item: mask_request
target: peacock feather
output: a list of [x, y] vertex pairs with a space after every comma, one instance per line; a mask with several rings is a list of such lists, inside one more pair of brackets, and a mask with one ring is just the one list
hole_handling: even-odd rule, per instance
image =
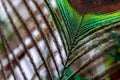
[[[7, 20], [9, 20], [9, 24], [5, 25], [6, 21], [0, 21], [0, 48], [2, 45], [4, 55], [0, 57], [0, 80], [8, 80], [6, 79], [13, 80], [101, 80], [105, 79], [116, 80], [119, 76], [119, 72], [117, 78], [113, 79], [111, 76], [120, 70], [120, 32], [120, 10], [119, 12], [120, 4], [120, 0], [21, 0], [16, 4], [15, 0], [0, 0], [0, 4], [1, 4], [7, 17]], [[9, 35], [9, 30], [12, 34], [10, 37], [13, 40], [9, 40]], [[4, 28], [9, 28], [6, 32]], [[56, 1], [53, 4], [52, 1]]]
[[[67, 37], [68, 38], [66, 38], [69, 45], [68, 48], [67, 46], [68, 52], [67, 56], [68, 58], [72, 55], [73, 56], [74, 54], [72, 53], [76, 53], [77, 50], [81, 48], [84, 44], [98, 37], [99, 37], [104, 34], [108, 32], [106, 31], [110, 32], [110, 35], [102, 42], [104, 43], [108, 42], [111, 39], [115, 38], [116, 33], [113, 33], [112, 29], [108, 29], [110, 30], [105, 31], [105, 33], [102, 33], [102, 28], [104, 31], [105, 27], [111, 26], [115, 26], [117, 24], [119, 25], [120, 16], [120, 12], [119, 11], [107, 12], [107, 10], [105, 14], [105, 12], [99, 12], [99, 9], [98, 12], [89, 12], [90, 8], [89, 7], [90, 4], [91, 6], [93, 1], [91, 0], [91, 2], [88, 1], [88, 4], [86, 8], [83, 9], [86, 9], [86, 13], [84, 10], [82, 14], [82, 10], [83, 10], [81, 5], [86, 6], [87, 2], [85, 5], [84, 2], [84, 1], [75, 0], [77, 1], [69, 0], [56, 0], [59, 10], [60, 14], [61, 12], [61, 17], [62, 17], [60, 21], [62, 21], [64, 24], [64, 28], [63, 26], [61, 27], [63, 31]], [[117, 60], [119, 60], [119, 52], [117, 52], [115, 51], [114, 55], [111, 54], [112, 59]], [[75, 77], [75, 73], [77, 73], [82, 69], [78, 69], [78, 71], [77, 71], [68, 77], [68, 79], [71, 79], [74, 75]], [[110, 3], [108, 2], [113, 3], [117, 0], [113, 1], [106, 0], [106, 3], [108, 4]], [[102, 0], [100, 0], [95, 2], [99, 3], [97, 4], [102, 4]], [[119, 45], [119, 37], [118, 39], [114, 41], [117, 41], [117, 45]], [[98, 7], [100, 6], [104, 8], [104, 5], [99, 5], [94, 7]], [[81, 52], [79, 52], [77, 56], [81, 57]], [[74, 5], [71, 4], [76, 4], [77, 6], [76, 10], [74, 6]], [[73, 59], [72, 57], [71, 62], [76, 60], [74, 58]], [[100, 34], [95, 32], [97, 32], [101, 31]], [[113, 47], [112, 47], [111, 49], [117, 49]], [[85, 38], [88, 38], [86, 41], [85, 42]], [[73, 57], [77, 58], [76, 55]], [[91, 36], [92, 34], [92, 38], [89, 38]], [[96, 46], [101, 45], [99, 44], [95, 46], [98, 47]], [[104, 3], [105, 0], [103, 0]], [[82, 9], [81, 10], [81, 11], [78, 10]], [[93, 34], [96, 33], [96, 35]], [[80, 3], [82, 3], [83, 1], [83, 4]], [[110, 7], [112, 4], [109, 6]], [[86, 1], [88, 0], [84, 0]], [[77, 5], [78, 4], [80, 5]]]

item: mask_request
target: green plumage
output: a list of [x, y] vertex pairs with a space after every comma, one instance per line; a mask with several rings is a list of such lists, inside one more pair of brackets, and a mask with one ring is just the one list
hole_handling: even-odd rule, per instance
[[[118, 11], [119, 12], [115, 12], [100, 14], [90, 13], [82, 14], [82, 15], [79, 13], [73, 8], [72, 7], [69, 3], [68, 0], [56, 0], [57, 5], [60, 13], [61, 15], [60, 20], [61, 22], [59, 23], [62, 23], [62, 27], [61, 28], [65, 34], [64, 33], [63, 37], [66, 35], [67, 36], [66, 41], [69, 45], [67, 49], [68, 49], [68, 56], [75, 52], [72, 51], [78, 50], [77, 49], [81, 47], [83, 46], [81, 44], [80, 47], [79, 44], [79, 43], [82, 44], [81, 41], [82, 43], [81, 39], [82, 40], [99, 30], [111, 25], [113, 25], [119, 23], [120, 19], [120, 12]], [[108, 39], [113, 39], [117, 37], [113, 34], [111, 34], [105, 42], [107, 42], [110, 40]], [[116, 41], [118, 44], [119, 46], [119, 37], [117, 41]], [[79, 47], [78, 48], [74, 50], [74, 48], [77, 46], [79, 46]], [[111, 56], [114, 57], [116, 60], [116, 56]], [[118, 61], [118, 57], [119, 57], [118, 55], [117, 59]], [[73, 78], [72, 80], [74, 80]], [[81, 80], [83, 80], [82, 78]]]
[[81, 28], [80, 27], [79, 32], [82, 36], [82, 32], [83, 34], [88, 30], [92, 30], [94, 27], [94, 29], [100, 27], [102, 27], [104, 25], [110, 25], [116, 22], [119, 22], [120, 20], [120, 12], [116, 12], [103, 14], [85, 14], [85, 16], [83, 22], [81, 26], [78, 24], [80, 24], [81, 18], [82, 16], [70, 6], [67, 0], [56, 0], [58, 5], [58, 7], [62, 15], [61, 15], [66, 23], [69, 24], [65, 27], [69, 27], [69, 29], [74, 31], [74, 29], [76, 29], [80, 26]]
[[[90, 79], [80, 77], [80, 76], [76, 74], [72, 79], [73, 80], [88, 80]], [[70, 68], [66, 69], [66, 71], [65, 76], [68, 77], [72, 74], [72, 70]], [[66, 80], [66, 78], [62, 79], [65, 80]]]

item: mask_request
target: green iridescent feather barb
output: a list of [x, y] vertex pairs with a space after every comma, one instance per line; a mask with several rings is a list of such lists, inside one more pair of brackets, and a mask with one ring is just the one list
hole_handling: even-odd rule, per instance
[[[120, 20], [120, 0], [26, 0], [22, 0], [16, 5], [17, 0], [14, 2], [16, 0], [0, 0], [4, 10], [4, 14], [6, 14], [6, 20], [0, 20], [0, 50], [2, 45], [5, 56], [0, 55], [0, 76], [4, 76], [0, 80], [14, 79], [25, 80], [37, 80], [35, 79], [42, 80], [119, 80], [120, 78]], [[18, 71], [22, 74], [17, 74], [16, 68], [21, 69]], [[6, 25], [8, 19], [9, 23]], [[117, 77], [112, 75], [116, 75], [117, 72]], [[4, 64], [3, 59], [6, 63]], [[55, 6], [54, 2], [55, 1], [56, 5]], [[10, 58], [8, 57], [10, 53]], [[5, 61], [8, 59], [8, 62]], [[10, 41], [9, 36], [11, 39]], [[9, 30], [6, 29], [9, 28]]]
[[[81, 15], [75, 10], [71, 7], [67, 0], [57, 0], [58, 7], [62, 15], [61, 15], [63, 19], [64, 23], [65, 21], [66, 26], [66, 30], [68, 30], [69, 37], [74, 36], [75, 38], [75, 34], [76, 34], [80, 35], [77, 37], [80, 37], [79, 40], [83, 37], [80, 36], [82, 36], [86, 33], [87, 34], [86, 32], [91, 33], [88, 31], [91, 31], [92, 33], [92, 31], [101, 27], [101, 28], [105, 26], [111, 25], [119, 22], [120, 20], [120, 14], [119, 10], [118, 12], [109, 13], [101, 14], [87, 13], [83, 16]], [[80, 23], [82, 19], [82, 24], [80, 24]], [[83, 21], [82, 18], [82, 17], [84, 17]]]
[[[88, 6], [88, 10], [85, 6], [87, 3], [85, 5], [85, 1], [87, 1], [88, 0], [81, 1], [83, 0], [56, 0], [57, 5], [59, 9], [59, 11], [62, 17], [59, 18], [61, 19], [60, 22], [61, 20], [63, 24], [64, 22], [64, 26], [61, 27], [64, 29], [62, 29], [65, 34], [68, 37], [66, 38], [69, 45], [67, 49], [69, 50], [67, 54], [69, 58], [71, 54], [72, 54], [79, 48], [83, 46], [84, 45], [81, 45], [86, 43], [82, 40], [89, 36], [98, 31], [101, 29], [105, 30], [103, 29], [106, 27], [111, 26], [117, 24], [119, 24], [120, 18], [120, 13], [118, 5], [120, 5], [119, 3], [115, 3], [118, 1], [116, 0], [106, 0], [101, 0], [101, 3], [100, 2], [94, 3], [96, 4], [92, 3], [92, 1], [92, 0], [91, 1], [91, 3], [88, 3], [89, 5], [86, 6]], [[114, 53], [114, 55], [110, 54], [110, 58], [114, 60], [119, 60], [120, 56], [119, 50], [116, 50]], [[113, 37], [110, 39], [113, 39], [114, 38], [116, 34], [112, 34], [108, 37]], [[111, 7], [116, 4], [116, 8], [114, 7], [110, 9], [107, 7]], [[90, 38], [91, 40], [95, 38], [95, 36], [97, 37], [101, 35], [98, 34], [96, 36], [95, 34], [94, 38]], [[106, 34], [107, 32], [112, 32], [112, 30], [107, 30], [106, 29]], [[94, 10], [91, 9], [94, 7], [99, 7]], [[119, 42], [119, 38], [115, 41]], [[91, 6], [89, 7], [90, 4], [94, 6]], [[108, 6], [104, 6], [105, 4]], [[103, 3], [102, 5], [102, 1], [103, 1]], [[84, 10], [84, 11], [81, 10], [85, 9]], [[79, 5], [82, 4], [81, 6]], [[80, 47], [75, 47], [78, 46]], [[88, 41], [90, 41], [89, 39]], [[108, 39], [107, 41], [109, 41]], [[96, 0], [93, 0], [94, 1]], [[104, 9], [101, 9], [102, 8]], [[87, 40], [86, 41], [87, 43]], [[118, 44], [119, 46], [119, 43]]]

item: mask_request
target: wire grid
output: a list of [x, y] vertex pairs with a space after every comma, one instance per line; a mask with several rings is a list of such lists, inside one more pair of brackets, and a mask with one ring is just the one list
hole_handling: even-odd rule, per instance
[[[1, 0], [1, 2], [3, 6], [10, 23], [11, 23], [13, 30], [17, 38], [18, 42], [17, 48], [21, 49], [16, 53], [13, 48], [12, 50], [11, 48], [11, 44], [10, 46], [9, 41], [4, 33], [5, 33], [2, 27], [0, 27], [0, 32], [1, 40], [4, 46], [5, 53], [5, 57], [1, 57], [0, 59], [1, 69], [0, 71], [1, 79], [6, 80], [10, 79], [17, 80], [30, 80], [28, 79], [37, 80], [54, 80], [58, 79], [62, 80], [66, 77], [66, 80], [72, 80], [72, 77], [79, 73], [85, 68], [87, 72], [87, 67], [93, 62], [99, 59], [101, 59], [101, 56], [105, 57], [107, 56], [102, 56], [106, 53], [110, 53], [116, 49], [120, 47], [119, 46], [116, 41], [119, 37], [120, 36], [118, 36], [113, 39], [109, 38], [109, 37], [113, 31], [114, 32], [119, 35], [119, 23], [112, 25], [106, 27], [101, 29], [97, 29], [98, 31], [86, 38], [82, 40], [78, 46], [76, 43], [76, 47], [70, 45], [72, 44], [67, 41], [68, 40], [67, 38], [61, 30], [57, 25], [57, 21], [59, 21], [60, 20], [59, 13], [56, 7], [53, 8], [50, 1], [48, 0], [44, 0], [43, 3], [40, 2], [36, 0], [21, 0], [21, 4], [25, 6], [25, 11], [26, 9], [30, 17], [25, 20], [24, 16], [20, 14], [21, 13], [17, 10], [17, 6], [15, 6], [14, 1], [10, 0]], [[99, 74], [97, 74], [91, 77], [91, 79], [95, 80], [99, 79], [110, 72], [114, 68], [119, 69], [120, 64], [118, 63], [113, 65], [109, 68]], [[66, 75], [66, 71], [69, 67], [73, 68], [73, 72], [71, 75], [67, 76]], [[99, 48], [96, 53], [91, 56], [88, 55], [90, 51], [95, 48]], [[18, 22], [21, 26], [22, 24], [22, 29], [25, 30], [25, 35], [24, 37], [18, 25]], [[18, 20], [17, 25], [14, 21], [12, 15], [14, 13]], [[13, 13], [11, 14], [8, 9], [8, 3], [10, 8], [11, 7], [13, 11]], [[45, 7], [49, 11], [45, 14], [44, 12]], [[29, 69], [25, 68], [24, 65], [30, 65]], [[31, 4], [35, 6], [35, 10], [31, 8]], [[39, 62], [35, 62], [35, 58], [39, 59]], [[33, 31], [36, 31], [37, 36], [34, 35]], [[107, 38], [111, 39], [110, 41], [106, 41]], [[86, 45], [89, 41], [91, 45]], [[39, 19], [38, 20], [38, 16], [43, 17]], [[23, 61], [24, 58], [26, 62], [26, 63], [21, 61]], [[19, 68], [18, 72], [16, 72], [17, 68]], [[29, 75], [30, 71], [33, 74]], [[22, 12], [24, 14], [28, 14], [23, 12]], [[25, 41], [26, 37], [28, 39]], [[79, 65], [74, 63], [79, 63]], [[44, 28], [43, 24], [45, 24]], [[6, 61], [6, 63], [4, 62], [2, 61]], [[16, 73], [20, 72], [20, 74]], [[51, 14], [49, 13], [50, 10]], [[1, 24], [2, 26], [2, 21]], [[32, 24], [32, 29], [31, 27]], [[35, 50], [30, 50], [33, 49]], [[74, 70], [75, 67], [75, 72]]]

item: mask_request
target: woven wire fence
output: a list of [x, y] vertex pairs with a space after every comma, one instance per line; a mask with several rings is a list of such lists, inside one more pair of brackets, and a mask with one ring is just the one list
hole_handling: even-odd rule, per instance
[[[13, 0], [0, 0], [4, 14], [6, 17], [7, 15], [6, 20], [8, 20], [8, 24], [7, 26], [8, 30], [6, 29], [4, 24], [4, 20], [1, 19], [0, 24], [0, 30], [1, 44], [4, 48], [1, 48], [0, 62], [0, 80], [63, 80], [61, 79], [68, 80], [73, 80], [73, 76], [75, 80], [84, 80], [76, 77], [79, 73], [85, 77], [89, 77], [88, 79], [98, 80], [102, 78], [109, 73], [116, 71], [112, 69], [116, 68], [117, 71], [120, 67], [120, 63], [117, 62], [106, 69], [99, 73], [95, 70], [94, 70], [96, 66], [100, 66], [100, 65], [108, 56], [104, 54], [112, 53], [119, 48], [118, 41], [119, 37], [119, 26], [120, 24], [118, 23], [101, 28], [98, 29], [92, 34], [80, 41], [78, 41], [79, 43], [75, 45], [74, 43], [70, 43], [68, 38], [69, 34], [65, 33], [62, 29], [66, 29], [64, 24], [63, 26], [62, 24], [62, 20], [60, 24], [61, 17], [58, 9], [54, 0], [19, 0], [21, 1]], [[117, 34], [115, 38], [111, 38], [111, 34], [115, 34], [113, 33]], [[64, 28], [62, 28], [58, 26], [62, 26]], [[92, 53], [91, 55], [92, 51], [94, 51], [93, 54]], [[108, 38], [110, 39], [108, 42]], [[73, 44], [72, 46], [70, 45]]]

